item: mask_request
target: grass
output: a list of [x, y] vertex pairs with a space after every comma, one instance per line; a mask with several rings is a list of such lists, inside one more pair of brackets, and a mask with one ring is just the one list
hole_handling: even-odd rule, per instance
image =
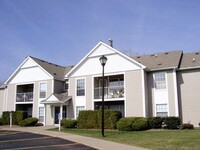
[[[78, 129], [62, 129], [62, 132], [70, 133], [85, 136], [102, 139], [116, 142], [125, 144], [137, 146], [154, 150], [193, 150], [200, 149], [200, 130], [152, 130], [136, 132], [126, 132], [109, 130], [105, 130], [105, 135], [104, 139], [101, 135], [101, 130]], [[57, 131], [59, 130], [57, 129], [53, 129]]]

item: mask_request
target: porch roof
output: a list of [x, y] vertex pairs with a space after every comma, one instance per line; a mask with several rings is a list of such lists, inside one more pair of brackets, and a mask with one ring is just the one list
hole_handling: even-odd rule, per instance
[[69, 100], [73, 99], [72, 98], [70, 95], [69, 97], [67, 92], [64, 93], [59, 93], [61, 94], [53, 93], [48, 97], [48, 98], [41, 101], [42, 104], [64, 104], [68, 105]]

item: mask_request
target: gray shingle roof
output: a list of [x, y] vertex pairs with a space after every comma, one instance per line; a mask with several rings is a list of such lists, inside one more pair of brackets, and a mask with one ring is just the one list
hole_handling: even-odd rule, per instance
[[194, 53], [189, 53], [183, 54], [182, 61], [181, 62], [180, 69], [189, 68], [200, 67], [200, 52], [192, 52]]
[[54, 78], [59, 79], [63, 79], [66, 73], [70, 71], [73, 67], [74, 66], [68, 66], [66, 67], [51, 63], [37, 58], [30, 56], [28, 57], [30, 57], [44, 69], [54, 77]]
[[150, 55], [137, 56], [133, 56], [132, 58], [140, 63], [144, 65], [150, 70], [169, 69], [168, 68], [180, 67], [179, 66], [179, 65], [183, 51], [182, 53], [182, 50], [178, 50], [176, 51], [172, 51], [168, 52], [158, 53]]

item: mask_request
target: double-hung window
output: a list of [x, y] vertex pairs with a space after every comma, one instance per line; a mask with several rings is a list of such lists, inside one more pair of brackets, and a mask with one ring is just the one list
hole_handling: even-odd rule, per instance
[[40, 87], [39, 98], [46, 98], [47, 88], [47, 84], [45, 83], [40, 83]]
[[77, 88], [76, 88], [77, 90], [76, 93], [77, 91], [76, 95], [79, 96], [85, 96], [85, 79], [77, 79]]
[[159, 117], [167, 117], [168, 115], [167, 104], [156, 104], [156, 116]]
[[44, 122], [44, 107], [39, 107], [39, 122]]
[[165, 73], [155, 73], [154, 76], [154, 84], [156, 89], [166, 89], [166, 78]]

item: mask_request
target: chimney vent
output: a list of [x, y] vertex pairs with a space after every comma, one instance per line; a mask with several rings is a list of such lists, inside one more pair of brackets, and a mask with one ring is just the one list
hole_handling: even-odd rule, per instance
[[109, 37], [109, 44], [112, 48], [113, 46], [113, 39], [112, 41]]

